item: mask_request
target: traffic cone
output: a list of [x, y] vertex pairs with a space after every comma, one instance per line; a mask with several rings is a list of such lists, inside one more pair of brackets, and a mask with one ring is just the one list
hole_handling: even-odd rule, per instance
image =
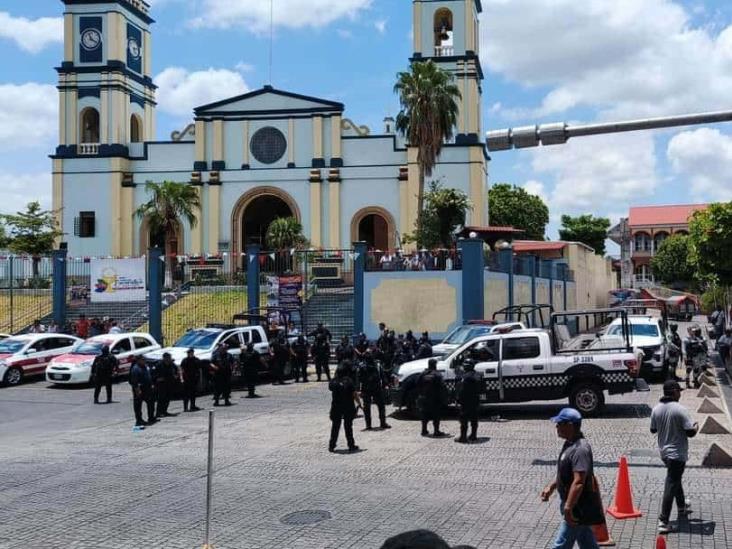
[[[603, 520], [602, 524], [592, 525], [591, 528], [596, 542], [598, 546], [615, 546], [616, 544], [610, 535], [607, 527], [607, 523]], [[600, 501], [600, 506], [604, 509], [602, 502], [600, 487], [596, 477], [593, 480], [594, 486], [594, 490], [598, 493], [598, 497]]]
[[659, 535], [658, 537], [657, 535], [656, 545], [656, 549], [667, 549], [666, 538], [663, 536]]
[[613, 504], [608, 508], [607, 512], [616, 519], [623, 519], [636, 518], [642, 516], [641, 511], [633, 507], [632, 491], [629, 474], [627, 460], [625, 456], [620, 456], [619, 467], [616, 486], [616, 492]]

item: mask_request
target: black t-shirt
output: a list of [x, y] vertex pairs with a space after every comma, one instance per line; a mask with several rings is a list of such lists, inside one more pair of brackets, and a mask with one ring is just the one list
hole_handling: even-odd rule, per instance
[[200, 369], [201, 369], [201, 362], [196, 356], [184, 358], [181, 363], [181, 367], [183, 375], [184, 381], [188, 383], [198, 382]]
[[332, 393], [331, 414], [342, 415], [349, 418], [355, 416], [355, 404], [353, 398], [355, 387], [354, 383], [350, 377], [341, 377], [330, 380], [329, 388]]

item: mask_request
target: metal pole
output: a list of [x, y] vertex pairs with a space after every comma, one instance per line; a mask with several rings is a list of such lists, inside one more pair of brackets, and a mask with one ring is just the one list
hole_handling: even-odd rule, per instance
[[206, 511], [205, 534], [205, 540], [204, 549], [213, 549], [213, 547], [210, 543], [210, 523], [212, 507], [212, 486], [213, 464], [214, 430], [214, 411], [210, 409], [209, 414], [208, 443], [207, 474], [206, 499]]
[[13, 285], [13, 279], [14, 275], [13, 268], [13, 257], [12, 254], [9, 258], [9, 263], [10, 285], [10, 329], [11, 335], [14, 331], [14, 320]]

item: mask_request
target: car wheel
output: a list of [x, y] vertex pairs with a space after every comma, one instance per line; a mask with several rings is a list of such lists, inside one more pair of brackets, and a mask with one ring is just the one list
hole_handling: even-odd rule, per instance
[[604, 394], [601, 388], [594, 384], [590, 383], [581, 383], [572, 388], [569, 399], [570, 405], [576, 409], [584, 416], [590, 416], [595, 414], [601, 410], [604, 405]]
[[18, 368], [12, 367], [14, 368], [9, 368], [6, 372], [4, 379], [5, 384], [11, 386], [19, 385], [22, 381], [23, 377], [22, 371]]

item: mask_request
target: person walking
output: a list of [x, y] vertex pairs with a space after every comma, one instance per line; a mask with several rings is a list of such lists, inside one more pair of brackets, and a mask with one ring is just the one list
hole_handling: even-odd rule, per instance
[[697, 325], [693, 325], [689, 330], [689, 336], [684, 342], [684, 351], [686, 367], [686, 387], [691, 388], [690, 377], [693, 371], [693, 383], [695, 388], [699, 388], [700, 384], [699, 380], [706, 366], [707, 362], [708, 347], [706, 342], [702, 336], [702, 329]]
[[[359, 371], [359, 376], [361, 393], [366, 430], [372, 430], [371, 403], [376, 405], [379, 417], [381, 429], [387, 429], [392, 428], [386, 421], [384, 390], [388, 383], [388, 379], [381, 364], [376, 361], [370, 349], [365, 355], [363, 364]], [[349, 365], [352, 362], [347, 361]]]
[[[481, 374], [474, 369], [475, 365], [470, 361], [466, 361], [463, 366], [465, 371], [458, 383], [457, 388], [457, 400], [459, 408], [460, 436], [454, 441], [460, 443], [477, 442], [478, 419], [480, 404], [480, 396], [483, 385], [483, 379]], [[469, 438], [467, 435], [469, 423], [471, 431]]]
[[683, 342], [678, 332], [678, 324], [670, 324], [670, 333], [668, 337], [668, 343], [667, 350], [669, 366], [666, 378], [680, 381], [680, 379], [677, 372], [679, 363], [681, 362], [683, 353]]
[[201, 410], [196, 405], [196, 401], [197, 391], [200, 380], [200, 376], [202, 369], [202, 362], [195, 355], [195, 351], [192, 347], [187, 350], [187, 356], [181, 361], [181, 380], [183, 388], [183, 398], [184, 412], [193, 412]]
[[112, 381], [118, 370], [118, 362], [115, 356], [110, 353], [109, 346], [104, 345], [100, 355], [95, 358], [92, 364], [91, 371], [94, 382], [94, 403], [99, 405], [99, 398], [102, 386], [106, 388], [106, 403], [112, 403]]
[[223, 343], [219, 344], [212, 357], [210, 369], [213, 374], [214, 386], [214, 395], [213, 393], [214, 406], [220, 406], [220, 398], [224, 398], [224, 406], [231, 406], [230, 398], [231, 388], [231, 376], [232, 372], [231, 367], [230, 357], [227, 346]]
[[321, 382], [321, 377], [324, 373], [328, 381], [332, 380], [329, 366], [330, 350], [330, 345], [325, 335], [321, 334], [316, 337], [315, 342], [311, 350], [315, 364], [317, 380]]
[[156, 418], [170, 417], [176, 415], [168, 413], [168, 409], [173, 392], [177, 375], [177, 369], [170, 353], [166, 352], [162, 356], [162, 360], [156, 366], [154, 370], [155, 392], [157, 404]]
[[658, 534], [665, 534], [671, 531], [669, 521], [674, 499], [677, 505], [679, 518], [684, 518], [691, 513], [690, 502], [685, 497], [682, 482], [682, 478], [688, 458], [688, 439], [697, 435], [699, 427], [697, 423], [692, 423], [689, 413], [679, 402], [682, 389], [678, 382], [669, 379], [663, 386], [663, 396], [658, 404], [652, 409], [650, 429], [651, 433], [656, 435], [661, 458], [666, 467], [667, 472], [658, 525]]
[[302, 382], [308, 382], [307, 372], [308, 354], [309, 356], [310, 347], [304, 336], [300, 334], [291, 346], [290, 350], [293, 360], [293, 366], [295, 382], [299, 382], [302, 378]]
[[248, 393], [246, 398], [257, 398], [255, 391], [256, 385], [259, 379], [259, 371], [260, 367], [264, 369], [267, 367], [264, 360], [254, 348], [254, 344], [250, 342], [243, 348], [239, 357], [240, 365], [244, 383], [247, 388]]
[[720, 358], [722, 365], [726, 367], [727, 364], [730, 359], [730, 353], [732, 349], [732, 329], [727, 328], [722, 336], [718, 339], [718, 349]]
[[[156, 423], [155, 414], [155, 406], [153, 398], [153, 386], [152, 375], [143, 357], [138, 356], [130, 372], [129, 382], [132, 388], [133, 394], [133, 409], [137, 427], [142, 427]], [[143, 421], [142, 414], [142, 406], [143, 402], [147, 405], [147, 421]]]
[[553, 549], [572, 549], [576, 543], [580, 549], [594, 549], [598, 548], [591, 526], [603, 523], [605, 519], [598, 487], [594, 474], [593, 454], [591, 446], [584, 436], [581, 429], [582, 417], [578, 411], [572, 408], [564, 408], [551, 421], [555, 424], [558, 437], [565, 440], [558, 459], [556, 478], [541, 493], [541, 500], [547, 502], [554, 491], [558, 493], [560, 501], [560, 511], [563, 517], [553, 545]]
[[725, 331], [727, 322], [726, 315], [724, 309], [722, 305], [717, 305], [716, 309], [710, 317], [710, 321], [714, 326], [715, 338], [717, 341], [717, 345], [719, 344], [719, 340], [722, 336]]
[[353, 422], [356, 412], [355, 404], [358, 400], [358, 394], [351, 376], [351, 364], [347, 361], [337, 367], [334, 377], [329, 383], [329, 389], [332, 395], [332, 399], [330, 411], [331, 429], [328, 451], [334, 452], [336, 447], [341, 425], [343, 425], [349, 452], [359, 451], [359, 447], [355, 443], [353, 432]]
[[442, 436], [446, 436], [444, 432], [440, 431], [440, 421], [446, 388], [442, 376], [437, 370], [437, 359], [430, 359], [428, 362], [428, 368], [420, 374], [417, 382], [418, 400], [417, 404], [421, 415], [421, 423], [422, 427], [421, 432], [421, 436], [430, 436], [427, 427], [429, 422], [432, 421], [435, 437]]

